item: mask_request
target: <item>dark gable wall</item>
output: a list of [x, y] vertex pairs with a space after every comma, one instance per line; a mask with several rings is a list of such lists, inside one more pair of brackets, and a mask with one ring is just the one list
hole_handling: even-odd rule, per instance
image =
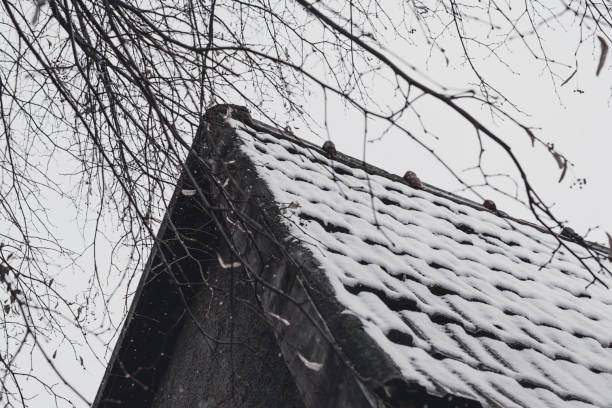
[[[198, 188], [206, 194], [212, 189], [200, 164], [191, 155], [186, 164], [193, 172], [198, 184], [194, 186], [185, 176], [181, 177], [158, 236], [160, 240], [152, 252], [127, 320], [93, 406], [141, 408], [154, 407], [192, 408], [209, 407], [303, 407], [297, 389], [282, 357], [272, 331], [261, 316], [261, 307], [256, 301], [254, 284], [246, 282], [242, 268], [222, 269], [216, 257], [217, 252], [224, 253], [224, 244], [199, 197], [182, 194], [181, 190]], [[200, 135], [193, 149], [200, 150], [203, 139]]]
[[223, 269], [218, 266], [209, 270], [208, 281], [211, 287], [204, 287], [196, 294], [192, 304], [192, 312], [196, 319], [186, 316], [173, 350], [167, 370], [156, 393], [152, 407], [161, 408], [191, 407], [195, 408], [230, 407], [304, 407], [295, 384], [281, 356], [281, 352], [269, 327], [261, 315], [255, 298], [252, 284], [245, 281], [242, 269]]
[[212, 249], [218, 245], [217, 235], [211, 221], [201, 209], [199, 203], [192, 198], [176, 193], [170, 206], [172, 210], [160, 228], [159, 241], [153, 250], [142, 277], [132, 306], [116, 348], [93, 407], [121, 407], [140, 408], [149, 407], [163, 374], [181, 326], [185, 319], [184, 304], [189, 304], [201, 285], [202, 277], [213, 263]]
[[[193, 283], [195, 276], [200, 276], [199, 283], [193, 284], [194, 293], [189, 300], [189, 310], [181, 307], [183, 315], [181, 326], [177, 331], [173, 346], [166, 357], [168, 364], [156, 388], [151, 406], [156, 408], [269, 407], [301, 408], [305, 406], [284, 360], [272, 330], [262, 315], [262, 309], [255, 294], [254, 281], [248, 281], [243, 267], [223, 269], [216, 257], [219, 252], [227, 265], [233, 262], [223, 240], [217, 237], [211, 251], [197, 260], [204, 268], [195, 267], [191, 273], [187, 272]], [[207, 193], [212, 190], [205, 177], [198, 176], [207, 173], [196, 164], [190, 164], [200, 188]], [[234, 132], [230, 129], [216, 129], [213, 140], [230, 140]], [[175, 221], [190, 224], [197, 224], [197, 220], [207, 218], [202, 210], [200, 215], [181, 217]], [[199, 199], [195, 196], [185, 199], [196, 201], [189, 207], [196, 208], [200, 206]], [[195, 149], [206, 155], [206, 145], [195, 145]], [[180, 188], [193, 189], [189, 181], [185, 180]], [[224, 220], [228, 214], [221, 209], [218, 213], [220, 219]], [[205, 142], [200, 134], [198, 142]], [[202, 283], [202, 272], [206, 281]], [[213, 199], [216, 207], [220, 204]]]

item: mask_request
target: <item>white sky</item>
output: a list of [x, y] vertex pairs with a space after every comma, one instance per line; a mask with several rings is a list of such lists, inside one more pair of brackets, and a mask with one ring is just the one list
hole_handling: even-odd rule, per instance
[[[595, 74], [600, 48], [596, 38], [583, 43], [575, 57], [577, 32], [545, 32], [546, 45], [559, 60], [573, 66], [576, 59], [579, 63], [579, 71], [564, 87], [558, 86], [574, 69], [558, 70], [563, 77], [552, 80], [548, 72], [521, 47], [513, 47], [499, 52], [512, 65], [513, 73], [491, 58], [476, 60], [477, 66], [489, 81], [525, 113], [515, 115], [524, 124], [538, 128], [534, 133], [545, 142], [550, 142], [573, 163], [562, 182], [558, 183], [561, 173], [554, 158], [540, 144], [533, 148], [527, 134], [513, 126], [501, 123], [491, 123], [491, 127], [510, 144], [527, 172], [531, 182], [547, 203], [553, 204], [554, 213], [580, 234], [586, 233], [588, 229], [599, 226], [588, 238], [605, 244], [606, 240], [605, 230], [612, 232], [612, 217], [609, 210], [612, 206], [612, 189], [608, 178], [612, 173], [612, 113], [611, 109], [612, 65], [609, 60], [598, 78]], [[413, 170], [426, 182], [455, 192], [459, 187], [451, 176], [433, 161], [431, 157], [397, 130], [391, 130], [381, 141], [367, 144], [365, 160], [400, 176], [407, 170]], [[456, 170], [466, 169], [475, 165], [476, 144], [473, 130], [457, 115], [436, 103], [425, 103], [419, 111], [429, 130], [441, 139], [436, 143], [430, 136], [424, 138]], [[363, 117], [353, 110], [345, 110], [339, 102], [328, 110], [329, 135], [341, 152], [363, 158]], [[434, 52], [428, 60], [427, 50], [410, 48], [410, 57], [403, 57], [429, 77], [450, 88], [471, 89], [474, 78], [466, 64], [447, 67], [441, 54]], [[513, 168], [506, 155], [493, 148], [487, 152], [486, 168], [492, 172], [512, 172]], [[486, 195], [496, 202], [498, 207], [512, 215], [527, 219], [534, 219], [527, 209], [509, 199], [495, 194]], [[487, 111], [472, 108], [470, 112], [485, 123], [490, 122]], [[583, 188], [571, 187], [576, 178], [586, 178], [587, 183]], [[369, 138], [377, 138], [376, 125], [369, 123]], [[397, 53], [403, 48], [399, 43], [388, 46]], [[409, 126], [411, 131], [419, 133], [414, 121]]]
[[[503, 123], [495, 128], [509, 140], [528, 171], [530, 179], [548, 202], [553, 203], [557, 215], [582, 235], [590, 227], [601, 226], [587, 238], [604, 243], [606, 230], [612, 232], [612, 190], [608, 178], [612, 173], [612, 115], [610, 111], [610, 99], [612, 87], [612, 62], [608, 61], [600, 77], [595, 76], [599, 47], [594, 39], [583, 44], [578, 53], [579, 69], [575, 77], [563, 87], [553, 84], [548, 74], [527, 54], [521, 50], [503, 51], [518, 74], [510, 72], [491, 59], [479, 60], [478, 67], [488, 74], [492, 83], [499, 88], [529, 116], [520, 116], [526, 124], [540, 127], [537, 136], [554, 144], [574, 165], [562, 183], [557, 182], [560, 172], [552, 156], [540, 146], [533, 148], [527, 135]], [[450, 175], [400, 132], [393, 130], [378, 142], [367, 144], [366, 157], [368, 162], [400, 175], [409, 169], [414, 171], [425, 181], [438, 187], [454, 190], [458, 187]], [[438, 104], [425, 102], [421, 109], [429, 129], [441, 139], [437, 142], [431, 141], [441, 156], [451, 162], [457, 170], [474, 165], [474, 142], [472, 130], [454, 115]], [[58, 349], [58, 366], [74, 385], [92, 401], [105, 368], [103, 361], [96, 360], [86, 346], [79, 346], [76, 353], [66, 343]], [[434, 52], [428, 59], [428, 50], [411, 47], [408, 53], [403, 43], [390, 43], [389, 48], [442, 84], [466, 90], [473, 78], [466, 66], [458, 65], [447, 67], [442, 56]], [[340, 152], [363, 158], [363, 117], [331, 98], [328, 107], [329, 134]], [[68, 242], [78, 242], [83, 233], [71, 210], [66, 210], [62, 203], [55, 203], [56, 224], [60, 225]], [[576, 33], [557, 32], [547, 36], [548, 45], [562, 55], [566, 64], [573, 65]], [[58, 278], [66, 290], [77, 291], [87, 285], [92, 254], [90, 250], [83, 254], [82, 272], [71, 272]], [[523, 218], [530, 218], [528, 211], [507, 199], [492, 195], [500, 209]], [[511, 167], [503, 154], [492, 150], [486, 164], [496, 171], [511, 171]], [[328, 136], [322, 131], [317, 137], [297, 128], [294, 133], [320, 143]], [[40, 394], [30, 406], [53, 406], [46, 394]], [[582, 189], [569, 189], [574, 177], [586, 178], [588, 182]], [[109, 255], [110, 244], [101, 244], [98, 261]], [[322, 114], [324, 105], [319, 101], [312, 105], [314, 114]], [[368, 137], [377, 138], [377, 124], [371, 123]], [[125, 304], [117, 297], [113, 309], [122, 310]], [[53, 353], [60, 339], [52, 339], [48, 350]], [[35, 368], [38, 374], [50, 375], [40, 363]], [[484, 121], [488, 121], [486, 112], [473, 111]], [[109, 286], [121, 278], [115, 272]], [[100, 346], [92, 335], [95, 350], [101, 350]], [[84, 357], [84, 368], [80, 366], [79, 356]], [[33, 356], [32, 361], [39, 361], [41, 357]], [[80, 407], [78, 398], [72, 400]], [[112, 230], [108, 226], [111, 243]], [[573, 70], [568, 67], [567, 76]]]

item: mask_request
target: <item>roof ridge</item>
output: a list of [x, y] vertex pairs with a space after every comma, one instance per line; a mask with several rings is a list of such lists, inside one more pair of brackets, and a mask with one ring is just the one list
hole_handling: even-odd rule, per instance
[[[364, 161], [337, 151], [333, 147], [333, 153], [326, 149], [298, 136], [289, 128], [283, 130], [252, 118], [249, 110], [243, 106], [232, 104], [219, 104], [209, 109], [205, 114], [210, 118], [210, 112], [223, 110], [227, 113], [227, 107], [231, 109], [228, 116], [248, 126], [258, 132], [266, 133], [275, 137], [296, 143], [302, 147], [313, 149], [319, 153], [349, 167], [362, 169], [367, 173], [377, 175], [410, 186], [410, 182], [404, 178]], [[563, 231], [557, 234], [538, 224], [519, 218], [514, 217], [503, 211], [493, 208], [486, 204], [489, 200], [482, 204], [427, 183], [421, 181], [422, 187], [421, 189], [434, 195], [448, 199], [456, 203], [468, 206], [481, 211], [486, 211], [498, 216], [535, 229], [539, 231], [582, 246], [595, 251], [606, 256], [609, 250], [604, 244], [584, 239], [577, 234], [564, 234]]]

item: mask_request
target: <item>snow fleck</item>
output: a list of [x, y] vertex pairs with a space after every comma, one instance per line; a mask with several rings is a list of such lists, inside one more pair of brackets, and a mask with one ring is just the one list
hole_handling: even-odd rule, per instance
[[290, 326], [290, 322], [286, 319], [274, 313], [270, 312], [269, 311], [269, 315], [273, 317], [278, 320], [286, 326]]
[[320, 371], [320, 370], [323, 366], [323, 364], [314, 362], [308, 360], [298, 352], [297, 354], [300, 359], [306, 367], [314, 371]]
[[228, 264], [222, 259], [221, 255], [217, 253], [217, 259], [220, 265], [223, 269], [231, 269], [239, 267], [242, 265], [240, 262], [233, 262]]

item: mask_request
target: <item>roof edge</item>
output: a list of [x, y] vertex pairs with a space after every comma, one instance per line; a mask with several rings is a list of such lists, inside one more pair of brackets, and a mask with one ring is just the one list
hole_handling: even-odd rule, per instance
[[[313, 149], [319, 153], [335, 161], [348, 166], [361, 169], [371, 174], [381, 176], [400, 183], [410, 186], [409, 182], [404, 178], [361, 160], [337, 151], [332, 154], [327, 150], [295, 135], [292, 131], [279, 129], [252, 118], [247, 108], [239, 105], [221, 104], [213, 107], [210, 111], [227, 111], [227, 106], [232, 108], [231, 118], [239, 121], [256, 131], [268, 134], [297, 144], [302, 147]], [[563, 232], [556, 234], [541, 225], [529, 221], [514, 217], [503, 211], [491, 208], [483, 203], [478, 203], [472, 200], [444, 190], [422, 181], [422, 190], [457, 203], [482, 211], [487, 211], [497, 216], [532, 228], [560, 239], [577, 244], [606, 256], [611, 249], [600, 243], [584, 239], [577, 234], [563, 234]]]

